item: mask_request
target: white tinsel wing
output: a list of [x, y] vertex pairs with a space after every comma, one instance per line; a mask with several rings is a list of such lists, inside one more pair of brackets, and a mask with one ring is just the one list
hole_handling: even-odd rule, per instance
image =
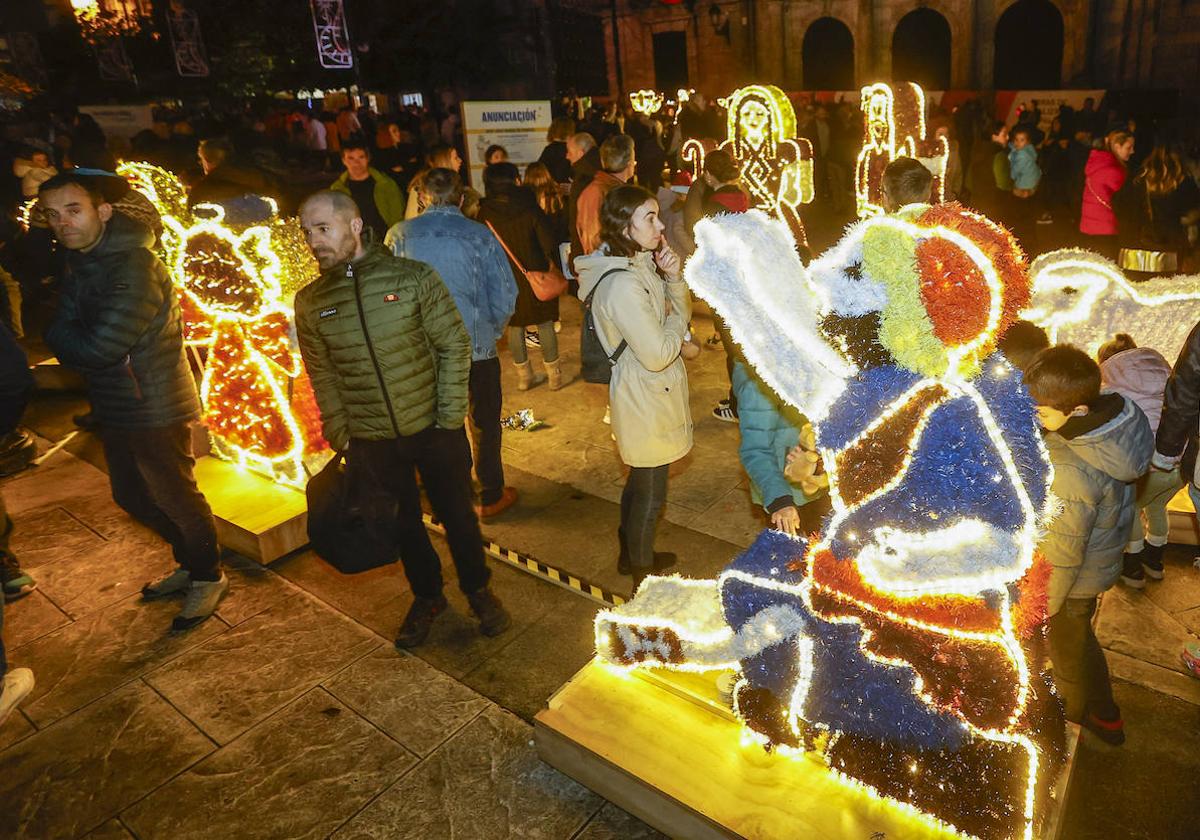
[[700, 221], [695, 228], [697, 250], [686, 265], [686, 280], [693, 291], [712, 306], [724, 320], [731, 335], [761, 379], [782, 398], [811, 419], [819, 419], [842, 390], [846, 379], [855, 372], [851, 364], [821, 335], [818, 326], [824, 306], [796, 252], [787, 224], [756, 209], [742, 214], [725, 214]]

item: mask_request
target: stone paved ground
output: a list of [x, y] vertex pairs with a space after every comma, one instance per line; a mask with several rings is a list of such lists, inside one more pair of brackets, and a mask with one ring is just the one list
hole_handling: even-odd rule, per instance
[[[411, 596], [396, 568], [345, 577], [305, 550], [265, 567], [227, 555], [233, 587], [215, 619], [186, 635], [168, 633], [174, 603], [142, 604], [136, 595], [141, 583], [171, 565], [166, 548], [111, 503], [97, 445], [85, 434], [44, 465], [0, 483], [17, 525], [15, 547], [40, 584], [37, 592], [6, 610], [5, 636], [14, 664], [34, 667], [39, 685], [27, 703], [0, 731], [0, 837], [195, 838], [639, 838], [660, 835], [536, 760], [529, 720], [590, 655], [593, 603], [506, 567], [495, 566], [494, 586], [514, 613], [515, 627], [496, 640], [479, 637], [446, 565], [452, 607], [418, 655], [398, 653], [390, 641]], [[1105, 598], [1098, 626], [1113, 668], [1130, 738], [1125, 747], [1112, 750], [1085, 738], [1079, 751], [1064, 838], [1191, 838], [1200, 797], [1194, 774], [1200, 749], [1200, 683], [1184, 676], [1176, 658], [1183, 634], [1200, 630], [1200, 571], [1191, 566], [1191, 549], [1171, 550], [1167, 579], [1138, 594], [1116, 589]], [[491, 538], [623, 592], [629, 581], [615, 574], [617, 504], [623, 474], [602, 416], [604, 390], [580, 382], [555, 395], [542, 388], [521, 395], [506, 369], [506, 412], [531, 407], [549, 428], [505, 434], [509, 481], [520, 489], [523, 503], [485, 527]], [[737, 430], [707, 414], [726, 387], [721, 352], [709, 347], [689, 369], [698, 442], [692, 455], [674, 467], [660, 546], [678, 552], [684, 573], [710, 576], [763, 527], [736, 460]], [[44, 437], [57, 440], [68, 428], [78, 397], [42, 394], [26, 418]], [[578, 306], [566, 303], [562, 339], [568, 369], [576, 369]], [[712, 328], [701, 311], [695, 329], [705, 339]]]

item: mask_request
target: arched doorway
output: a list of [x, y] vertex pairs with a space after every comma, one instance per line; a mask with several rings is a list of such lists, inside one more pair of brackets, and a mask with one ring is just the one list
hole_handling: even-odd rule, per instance
[[824, 17], [812, 22], [804, 36], [802, 46], [802, 68], [804, 88], [810, 90], [855, 90], [854, 41], [850, 29], [841, 21], [831, 17]]
[[993, 87], [1002, 90], [1050, 90], [1060, 88], [1063, 50], [1064, 30], [1063, 18], [1056, 6], [1048, 0], [1018, 0], [1002, 14], [996, 26], [993, 77]]
[[905, 15], [899, 22], [894, 32], [892, 44], [892, 80], [898, 82], [909, 81], [916, 82], [927, 90], [947, 90], [951, 84], [951, 33], [948, 21], [939, 13], [929, 8], [919, 8]]

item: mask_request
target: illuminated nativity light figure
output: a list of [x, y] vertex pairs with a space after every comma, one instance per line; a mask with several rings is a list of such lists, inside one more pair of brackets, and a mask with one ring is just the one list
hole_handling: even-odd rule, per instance
[[615, 666], [737, 671], [732, 709], [754, 735], [773, 749], [810, 751], [845, 778], [958, 831], [988, 839], [1030, 838], [1062, 761], [1065, 739], [1061, 711], [1032, 649], [1045, 613], [1048, 566], [1034, 548], [1049, 513], [1049, 466], [1029, 394], [994, 345], [1028, 300], [1025, 260], [1007, 231], [954, 205], [914, 206], [901, 217], [876, 217], [856, 224], [836, 247], [804, 269], [792, 247], [787, 226], [758, 212], [705, 219], [696, 226], [698, 249], [686, 268], [688, 284], [717, 310], [763, 381], [816, 426], [816, 451], [828, 475], [833, 511], [821, 531], [805, 541], [767, 530], [714, 581], [650, 576], [631, 602], [597, 615], [597, 652]]
[[207, 350], [200, 390], [204, 423], [209, 430], [214, 453], [287, 484], [303, 487], [312, 469], [329, 454], [320, 432], [319, 412], [294, 339], [288, 295], [316, 277], [316, 267], [306, 249], [294, 219], [281, 218], [270, 200], [250, 199], [268, 212], [260, 223], [234, 225], [227, 220], [225, 207], [203, 203], [188, 211], [185, 188], [171, 172], [141, 162], [119, 166], [119, 173], [156, 206], [164, 226], [159, 250], [180, 293], [185, 344]]
[[[730, 152], [741, 167], [741, 180], [749, 193], [751, 206], [785, 220], [798, 246], [807, 249], [807, 238], [798, 210], [799, 204], [811, 203], [814, 197], [813, 149], [808, 139], [796, 137], [796, 120], [794, 110], [786, 94], [775, 86], [753, 85], [739, 89], [719, 103], [727, 110], [727, 139], [718, 147]], [[689, 139], [681, 147], [681, 159], [695, 179], [703, 173], [704, 160], [711, 147], [696, 139]]]
[[884, 213], [881, 190], [883, 173], [889, 163], [902, 156], [919, 160], [934, 176], [932, 199], [935, 204], [944, 201], [946, 168], [949, 157], [949, 146], [946, 137], [926, 137], [925, 94], [919, 85], [909, 82], [898, 84], [894, 87], [881, 83], [866, 86], [861, 90], [860, 106], [863, 113], [864, 127], [863, 145], [857, 160], [855, 178], [857, 213], [860, 219]]

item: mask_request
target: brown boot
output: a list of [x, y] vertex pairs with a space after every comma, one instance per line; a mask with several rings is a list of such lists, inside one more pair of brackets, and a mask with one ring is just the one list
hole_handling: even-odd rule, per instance
[[518, 381], [517, 385], [519, 391], [525, 391], [541, 383], [546, 381], [545, 377], [540, 375], [535, 375], [528, 360], [521, 363], [514, 363], [516, 368]]

